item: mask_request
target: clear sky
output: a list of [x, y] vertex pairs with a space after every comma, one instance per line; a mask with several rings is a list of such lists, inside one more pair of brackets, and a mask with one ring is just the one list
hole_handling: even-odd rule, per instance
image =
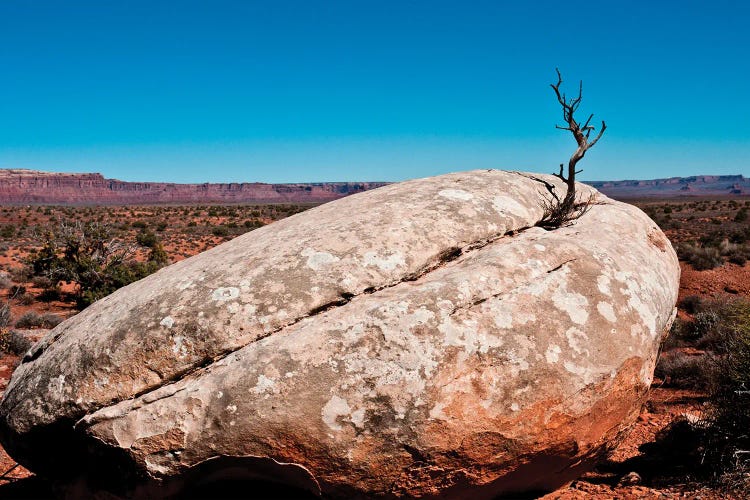
[[609, 130], [580, 164], [583, 178], [592, 180], [739, 173], [750, 176], [750, 2], [740, 1], [487, 1], [201, 1], [89, 1], [1, 0], [0, 5], [0, 167], [83, 172], [95, 171], [124, 180], [193, 182], [246, 181], [281, 182], [351, 180], [397, 180], [476, 168], [503, 168], [550, 172], [571, 155], [574, 139], [554, 126], [561, 114], [550, 87], [558, 65], [571, 93], [582, 78], [585, 97], [580, 111], [606, 119]]

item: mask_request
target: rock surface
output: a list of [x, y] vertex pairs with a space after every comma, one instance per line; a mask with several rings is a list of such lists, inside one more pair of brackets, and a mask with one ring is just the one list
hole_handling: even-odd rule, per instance
[[533, 226], [541, 216], [539, 201], [547, 190], [528, 175], [514, 172], [475, 171], [404, 182], [335, 201], [257, 230], [164, 269], [105, 298], [57, 327], [22, 360], [0, 405], [0, 439], [11, 455], [36, 473], [73, 476], [92, 466], [99, 478], [121, 479], [124, 487], [132, 487], [136, 479], [153, 478], [175, 491], [201, 471], [230, 470], [283, 481], [319, 494], [342, 497], [361, 495], [467, 497], [490, 498], [503, 493], [551, 490], [578, 476], [613, 446], [636, 417], [647, 392], [662, 335], [672, 321], [680, 271], [676, 255], [658, 227], [637, 208], [604, 198], [573, 225], [549, 232]]
[[209, 203], [277, 203], [324, 202], [384, 185], [377, 182], [350, 183], [344, 182], [332, 183], [267, 184], [261, 183], [217, 183], [185, 184], [150, 182], [127, 182], [114, 179], [108, 179], [97, 173], [57, 173], [18, 169], [0, 169], [0, 202], [7, 204], [100, 204]]

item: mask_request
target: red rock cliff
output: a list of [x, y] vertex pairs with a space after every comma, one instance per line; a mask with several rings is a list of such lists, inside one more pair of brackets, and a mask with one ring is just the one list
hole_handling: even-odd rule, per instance
[[274, 202], [281, 203], [324, 202], [384, 185], [380, 182], [355, 182], [276, 184], [252, 183], [216, 183], [188, 184], [145, 182], [127, 182], [114, 179], [108, 179], [97, 173], [54, 173], [20, 169], [0, 169], [0, 204], [147, 204], [170, 203], [263, 203]]

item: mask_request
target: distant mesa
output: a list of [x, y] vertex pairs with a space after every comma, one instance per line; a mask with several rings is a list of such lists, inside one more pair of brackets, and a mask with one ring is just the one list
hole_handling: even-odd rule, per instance
[[154, 182], [129, 182], [106, 178], [98, 173], [58, 173], [21, 169], [0, 169], [0, 204], [55, 204], [88, 205], [151, 204], [218, 203], [321, 203], [385, 185], [385, 182], [341, 182], [270, 184], [254, 182], [185, 184]]
[[[249, 203], [324, 203], [341, 197], [384, 186], [387, 182], [336, 182], [273, 184], [255, 182], [186, 184], [155, 182], [128, 182], [115, 179], [109, 179], [98, 173], [60, 173], [21, 169], [0, 169], [0, 204], [115, 205], [136, 204]], [[740, 175], [701, 175], [649, 180], [592, 181], [586, 183], [614, 199], [661, 198], [692, 196], [745, 196], [750, 194], [750, 179]]]
[[687, 196], [740, 196], [750, 194], [750, 179], [740, 175], [699, 175], [701, 176], [677, 177], [649, 180], [596, 181], [585, 182], [608, 196], [617, 199], [627, 199], [649, 197], [665, 198]]

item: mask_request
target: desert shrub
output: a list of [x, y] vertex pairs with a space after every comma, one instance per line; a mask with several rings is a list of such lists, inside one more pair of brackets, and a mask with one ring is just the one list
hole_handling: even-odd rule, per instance
[[25, 313], [19, 318], [15, 321], [15, 327], [18, 328], [28, 329], [41, 327], [43, 323], [42, 316], [35, 312], [31, 311]]
[[10, 304], [11, 303], [7, 302], [0, 307], [0, 330], [6, 327], [10, 324], [12, 317], [12, 313]]
[[706, 448], [706, 458], [717, 471], [725, 472], [750, 471], [750, 401], [750, 303], [745, 301], [735, 301], [725, 307], [725, 318], [719, 331], [722, 349], [715, 355], [711, 379], [708, 444]]
[[48, 288], [41, 291], [36, 297], [38, 301], [45, 302], [50, 302], [60, 300], [62, 296], [60, 289], [56, 287], [51, 287], [53, 288]]
[[708, 270], [722, 265], [723, 261], [720, 250], [713, 247], [703, 247], [687, 243], [677, 245], [677, 254], [680, 259], [690, 264], [695, 270]]
[[135, 221], [130, 225], [134, 228], [141, 229], [145, 230], [147, 228], [147, 224], [143, 221], [137, 220], [139, 221]]
[[169, 264], [169, 258], [161, 243], [157, 241], [151, 248], [148, 259], [148, 263], [154, 264], [160, 267]]
[[167, 222], [160, 222], [157, 224], [156, 231], [158, 232], [162, 232], [166, 230], [168, 226]]
[[40, 288], [44, 289], [53, 288], [57, 283], [47, 276], [34, 276], [31, 281], [33, 285]]
[[29, 293], [25, 293], [15, 297], [15, 298], [20, 304], [28, 306], [34, 303], [35, 299], [33, 295]]
[[17, 356], [20, 356], [26, 353], [33, 345], [32, 341], [20, 332], [12, 329], [0, 333], [0, 350]]
[[251, 220], [245, 220], [243, 224], [245, 228], [250, 229], [254, 229], [265, 226], [263, 222], [257, 219], [253, 219]]
[[140, 231], [136, 236], [136, 240], [139, 245], [150, 248], [154, 246], [158, 241], [157, 236], [153, 232], [149, 231]]
[[694, 314], [700, 310], [703, 303], [703, 299], [698, 295], [690, 295], [683, 298], [678, 304], [681, 309], [690, 314]]
[[49, 313], [41, 315], [32, 311], [29, 311], [21, 316], [15, 323], [15, 327], [24, 329], [39, 328], [53, 328], [63, 321], [59, 316]]
[[42, 316], [32, 311], [28, 312], [23, 314], [15, 323], [15, 328], [23, 328], [25, 329], [41, 327], [42, 323]]
[[715, 339], [709, 352], [702, 356], [688, 356], [675, 352], [661, 358], [655, 371], [666, 383], [681, 387], [706, 388], [709, 394], [707, 405], [701, 416], [679, 417], [657, 434], [655, 442], [642, 445], [641, 451], [659, 457], [659, 462], [679, 474], [712, 479], [733, 489], [746, 492], [750, 484], [750, 382], [750, 302], [740, 299], [722, 302], [716, 301], [706, 303], [696, 316], [696, 328], [708, 328]]
[[739, 209], [737, 213], [735, 214], [734, 221], [737, 222], [743, 222], [747, 220], [748, 218], [748, 214], [747, 209], [743, 207], [743, 208]]
[[9, 270], [11, 278], [16, 282], [21, 283], [26, 282], [31, 279], [32, 275], [32, 271], [29, 267], [25, 266], [18, 267], [14, 267]]
[[229, 232], [228, 228], [224, 226], [217, 226], [212, 229], [212, 235], [220, 237], [224, 237], [228, 236]]
[[6, 225], [0, 228], [0, 237], [8, 239], [14, 237], [16, 233], [16, 229], [15, 226], [11, 225]]
[[729, 241], [733, 243], [739, 244], [743, 244], [750, 240], [750, 227], [743, 228], [745, 229], [732, 232], [729, 236]]
[[745, 252], [740, 250], [731, 251], [727, 256], [729, 262], [742, 266], [747, 262], [747, 257]]
[[671, 327], [669, 334], [662, 344], [662, 348], [664, 351], [668, 351], [674, 348], [689, 345], [695, 342], [698, 338], [693, 320], [684, 320], [678, 317], [674, 321]]
[[13, 283], [9, 275], [5, 272], [0, 272], [0, 289], [6, 289], [10, 288], [13, 284]]
[[708, 374], [710, 362], [705, 355], [692, 355], [684, 354], [678, 351], [674, 351], [666, 355], [662, 355], [657, 363], [654, 374], [658, 377], [663, 380], [665, 385], [681, 388], [704, 389], [708, 387]]
[[195, 221], [191, 221], [186, 225], [189, 227], [193, 227], [197, 226], [197, 222]]
[[158, 240], [147, 242], [153, 245], [149, 261], [144, 263], [135, 262], [133, 258], [135, 248], [113, 237], [110, 226], [89, 222], [87, 223], [63, 224], [57, 233], [48, 233], [45, 237], [42, 248], [31, 257], [31, 266], [35, 275], [47, 277], [56, 282], [63, 281], [73, 282], [77, 285], [75, 295], [77, 306], [82, 309], [99, 299], [132, 282], [151, 274], [162, 266], [163, 262], [151, 258], [154, 254], [154, 247], [158, 245]]

